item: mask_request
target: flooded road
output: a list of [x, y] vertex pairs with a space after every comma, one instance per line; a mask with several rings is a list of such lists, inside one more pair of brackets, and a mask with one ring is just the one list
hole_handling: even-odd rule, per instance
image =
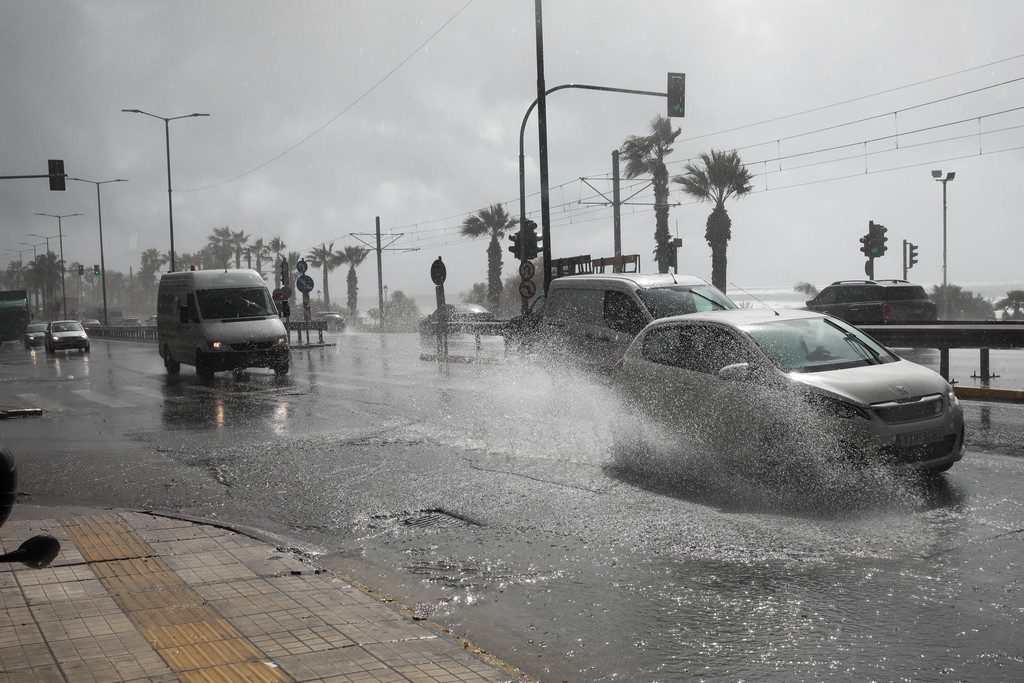
[[335, 348], [295, 352], [287, 379], [258, 371], [202, 383], [189, 370], [168, 379], [151, 345], [94, 341], [91, 357], [30, 355], [9, 345], [0, 352], [0, 404], [37, 405], [48, 411], [42, 419], [0, 422], [0, 436], [19, 457], [25, 501], [169, 510], [256, 527], [312, 544], [322, 562], [400, 600], [542, 680], [675, 680], [696, 677], [818, 679], [830, 677], [955, 679], [1024, 677], [1024, 506], [1020, 494], [1024, 473], [1024, 408], [966, 403], [968, 453], [949, 473], [929, 484], [902, 476], [854, 481], [833, 474], [825, 458], [806, 477], [797, 506], [763, 485], [755, 462], [746, 476], [671, 429], [630, 431], [663, 446], [658, 459], [622, 458], [620, 416], [630, 410], [602, 380], [574, 372], [520, 364], [438, 366], [418, 360], [419, 339], [412, 335], [343, 335]]

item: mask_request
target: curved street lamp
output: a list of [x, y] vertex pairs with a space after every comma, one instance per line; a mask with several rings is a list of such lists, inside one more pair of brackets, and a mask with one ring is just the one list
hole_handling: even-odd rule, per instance
[[943, 313], [945, 319], [949, 319], [949, 296], [947, 276], [947, 183], [955, 179], [955, 172], [947, 172], [944, 178], [942, 170], [932, 170], [931, 174], [934, 180], [942, 183], [943, 230], [942, 269], [943, 305], [944, 310]]
[[194, 113], [172, 117], [165, 117], [154, 114], [138, 109], [121, 109], [122, 112], [139, 114], [162, 120], [165, 124], [165, 137], [167, 168], [167, 183], [169, 218], [170, 244], [170, 272], [176, 271], [174, 242], [171, 174], [169, 146], [169, 122], [175, 120], [193, 117], [205, 117], [210, 115], [203, 113]]
[[107, 183], [130, 182], [125, 179], [114, 179], [102, 181], [96, 181], [77, 178], [70, 178], [70, 180], [94, 184], [96, 188], [97, 207], [99, 234], [101, 283], [103, 306], [103, 322], [104, 326], [108, 326], [108, 315], [107, 298], [105, 282], [105, 265], [103, 245], [102, 215], [100, 191], [100, 186]]
[[81, 216], [84, 214], [78, 213], [60, 215], [44, 213], [36, 213], [37, 216], [44, 216], [56, 218], [58, 221], [58, 234], [60, 255], [61, 273], [62, 297], [62, 304], [63, 318], [67, 318], [66, 292], [65, 275], [65, 266], [62, 242], [62, 219], [68, 217]]

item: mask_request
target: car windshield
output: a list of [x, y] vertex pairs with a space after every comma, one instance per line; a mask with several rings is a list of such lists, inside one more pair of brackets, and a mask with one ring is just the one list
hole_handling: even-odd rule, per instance
[[245, 287], [241, 288], [209, 289], [197, 291], [197, 297], [202, 319], [229, 319], [261, 316], [276, 315], [273, 302], [266, 287]]
[[30, 324], [27, 328], [27, 332], [41, 332], [45, 331], [46, 327], [46, 323], [38, 323], [34, 324]]
[[58, 322], [52, 323], [52, 331], [56, 332], [83, 331], [82, 325], [76, 321], [67, 321], [65, 322]]
[[692, 313], [735, 309], [736, 305], [716, 288], [710, 285], [686, 286], [681, 285], [638, 290], [638, 295], [654, 319]]
[[823, 317], [775, 321], [748, 326], [743, 328], [773, 362], [783, 371], [816, 372], [892, 362], [898, 360], [889, 351], [856, 329], [838, 320]]

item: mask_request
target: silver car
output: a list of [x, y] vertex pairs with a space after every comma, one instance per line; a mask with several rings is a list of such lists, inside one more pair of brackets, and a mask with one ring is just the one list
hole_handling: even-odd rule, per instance
[[47, 329], [47, 323], [33, 323], [28, 325], [23, 340], [23, 344], [26, 349], [44, 344], [45, 337]]
[[90, 348], [89, 338], [83, 327], [78, 321], [72, 320], [53, 321], [48, 324], [44, 342], [46, 352], [52, 356], [57, 350], [70, 349], [79, 349], [83, 353], [89, 352]]
[[[690, 314], [654, 321], [638, 335], [617, 365], [616, 377], [635, 402], [663, 418], [695, 420], [743, 439], [764, 438], [756, 425], [759, 418], [781, 407], [787, 414], [790, 433], [806, 429], [833, 430], [844, 450], [929, 472], [943, 472], [962, 457], [964, 437], [963, 411], [951, 387], [938, 373], [901, 358], [846, 322], [810, 311], [742, 309]], [[806, 408], [807, 421], [793, 407]]]

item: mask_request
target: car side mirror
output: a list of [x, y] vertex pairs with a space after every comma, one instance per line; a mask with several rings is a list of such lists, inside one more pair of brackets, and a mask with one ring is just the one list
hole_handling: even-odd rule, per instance
[[720, 379], [728, 381], [747, 381], [753, 377], [753, 370], [749, 363], [745, 362], [728, 365], [723, 367], [718, 371], [717, 375]]

